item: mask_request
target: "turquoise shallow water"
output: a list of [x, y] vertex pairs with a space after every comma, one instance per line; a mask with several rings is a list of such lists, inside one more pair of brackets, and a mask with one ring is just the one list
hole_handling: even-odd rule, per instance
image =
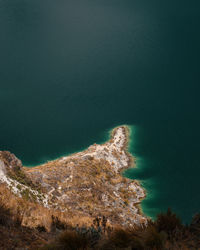
[[199, 27], [200, 23], [200, 3], [196, 0], [169, 1], [147, 0], [108, 0], [104, 1], [88, 0], [46, 1], [36, 0], [0, 0], [0, 146], [0, 150], [8, 150], [14, 153], [27, 165], [32, 166], [57, 157], [84, 149], [95, 142], [99, 143], [107, 140], [109, 129], [122, 124], [134, 125], [131, 151], [137, 158], [137, 168], [128, 172], [129, 176], [140, 180], [149, 194], [142, 204], [143, 210], [153, 217], [157, 212], [166, 210], [169, 206], [179, 214], [185, 222], [188, 222], [193, 214], [199, 211], [200, 201], [198, 194], [200, 187], [199, 177], [200, 129], [199, 71], [200, 43]]
[[[141, 129], [139, 126], [129, 125], [130, 135], [129, 147], [129, 151], [135, 158], [135, 164], [134, 168], [130, 168], [125, 171], [124, 172], [124, 176], [129, 178], [132, 179], [136, 179], [140, 180], [141, 187], [142, 186], [145, 190], [146, 194], [146, 198], [142, 201], [141, 206], [143, 213], [144, 213], [148, 216], [154, 219], [159, 212], [161, 212], [160, 207], [153, 207], [148, 205], [148, 203], [153, 201], [157, 198], [159, 197], [157, 191], [155, 187], [155, 180], [152, 175], [148, 176], [148, 171], [149, 165], [147, 159], [145, 159], [145, 155], [141, 152], [139, 152], [139, 144], [143, 145], [142, 144], [138, 142], [138, 134], [141, 134]], [[164, 210], [165, 212], [165, 207]]]

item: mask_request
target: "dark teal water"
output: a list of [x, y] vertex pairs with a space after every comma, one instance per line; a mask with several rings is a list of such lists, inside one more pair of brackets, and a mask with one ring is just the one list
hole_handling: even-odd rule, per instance
[[158, 212], [171, 207], [187, 222], [195, 212], [200, 210], [199, 182], [200, 170], [199, 158], [200, 148], [200, 102], [199, 98], [200, 88], [199, 58], [200, 54], [200, 0], [181, 1], [117, 0], [64, 0], [53, 1], [35, 0], [0, 0], [0, 150], [9, 150], [16, 154], [27, 165], [33, 165], [82, 149], [95, 142], [99, 143], [105, 140], [107, 130], [118, 125], [125, 124], [134, 125], [131, 150], [137, 157], [137, 168], [128, 172], [129, 177], [140, 179], [148, 192], [147, 198], [142, 204], [144, 211], [149, 215], [153, 216]]

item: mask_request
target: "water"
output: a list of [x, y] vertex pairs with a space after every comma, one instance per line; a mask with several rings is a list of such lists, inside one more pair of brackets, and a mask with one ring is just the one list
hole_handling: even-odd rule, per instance
[[200, 17], [200, 3], [196, 0], [189, 1], [123, 0], [84, 0], [49, 1], [33, 0], [0, 0], [0, 119], [0, 150], [8, 150], [14, 153], [27, 165], [34, 165], [70, 153], [81, 150], [95, 142], [99, 143], [105, 141], [108, 129], [123, 124], [133, 125], [133, 131], [131, 152], [137, 156], [137, 168], [128, 172], [129, 176], [141, 180], [149, 195], [142, 204], [144, 212], [151, 216], [170, 207], [180, 215], [185, 222], [189, 221], [194, 213], [200, 210], [200, 201], [198, 193], [200, 186], [199, 178], [200, 124], [199, 109], [200, 105], [199, 96], [199, 73], [200, 37], [199, 33]]

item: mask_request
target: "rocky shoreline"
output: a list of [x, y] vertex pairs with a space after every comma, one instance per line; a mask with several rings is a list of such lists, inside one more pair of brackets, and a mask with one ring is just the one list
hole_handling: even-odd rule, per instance
[[[105, 216], [111, 225], [120, 224], [124, 226], [130, 226], [136, 224], [144, 224], [147, 220], [145, 216], [141, 213], [140, 204], [141, 200], [145, 198], [145, 192], [140, 185], [138, 181], [128, 179], [122, 176], [121, 172], [126, 169], [134, 166], [135, 158], [128, 152], [129, 138], [129, 130], [128, 126], [121, 126], [112, 130], [110, 140], [101, 145], [94, 144], [84, 151], [54, 160], [33, 168], [23, 167], [18, 159], [13, 155], [8, 152], [0, 151], [0, 183], [5, 183], [15, 195], [22, 198], [26, 195], [26, 199], [39, 204], [51, 210], [59, 211], [73, 217], [74, 215], [92, 219], [98, 216]], [[19, 178], [19, 172], [21, 177], [24, 176], [25, 182]]]

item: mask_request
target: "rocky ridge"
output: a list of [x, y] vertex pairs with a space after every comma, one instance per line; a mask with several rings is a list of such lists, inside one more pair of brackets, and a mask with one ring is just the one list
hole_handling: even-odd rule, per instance
[[56, 160], [48, 162], [39, 166], [32, 168], [23, 167], [21, 161], [17, 159], [14, 155], [6, 151], [0, 151], [0, 183], [4, 183], [15, 195], [39, 204], [51, 210], [58, 210], [66, 214], [71, 217], [75, 216], [95, 218], [98, 216], [106, 216], [110, 225], [120, 224], [126, 226], [146, 223], [147, 219], [141, 214], [139, 206], [140, 202], [145, 196], [145, 192], [136, 180], [130, 180], [121, 176], [121, 171], [129, 167], [132, 167], [134, 163], [133, 157], [127, 152], [127, 148], [129, 136], [129, 130], [127, 126], [120, 126], [113, 130], [109, 141], [101, 145], [94, 144], [84, 151], [66, 157], [62, 157]]

